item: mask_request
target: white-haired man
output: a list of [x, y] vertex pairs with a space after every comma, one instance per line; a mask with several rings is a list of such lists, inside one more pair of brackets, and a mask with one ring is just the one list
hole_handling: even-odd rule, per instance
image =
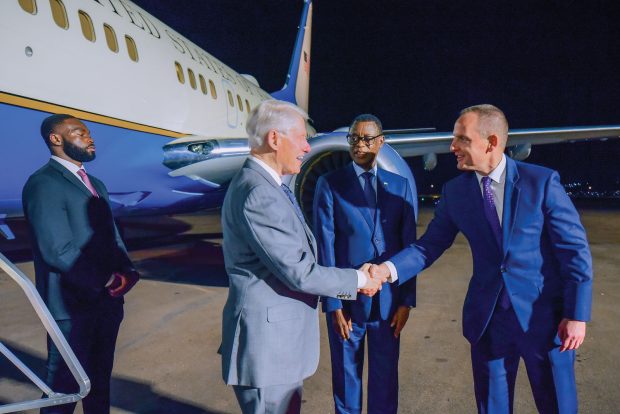
[[282, 181], [282, 176], [299, 173], [303, 158], [310, 150], [306, 130], [307, 113], [294, 105], [283, 101], [266, 100], [251, 112], [247, 124], [251, 154], [241, 170], [232, 180], [223, 204], [222, 217], [224, 240], [223, 251], [230, 284], [228, 299], [223, 311], [222, 343], [221, 348], [223, 377], [226, 383], [232, 385], [243, 413], [296, 413], [300, 411], [303, 380], [315, 372], [319, 358], [318, 295], [354, 300], [359, 288], [377, 290], [379, 283], [367, 277], [366, 268], [361, 271], [323, 267], [317, 264], [316, 242], [291, 191]]

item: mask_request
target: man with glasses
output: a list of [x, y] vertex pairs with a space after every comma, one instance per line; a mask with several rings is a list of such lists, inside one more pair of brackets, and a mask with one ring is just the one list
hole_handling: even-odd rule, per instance
[[[319, 179], [314, 202], [314, 227], [321, 265], [345, 268], [358, 267], [365, 263], [380, 263], [416, 239], [415, 216], [412, 187], [406, 178], [377, 167], [377, 158], [384, 143], [381, 121], [373, 115], [365, 114], [354, 118], [347, 137], [352, 163]], [[398, 378], [399, 336], [416, 301], [415, 279], [401, 286], [386, 283], [374, 297], [360, 295], [356, 301], [344, 302], [336, 298], [324, 298], [322, 309], [326, 312], [331, 354], [333, 391], [336, 413], [362, 413], [362, 376], [365, 344], [367, 336], [369, 361], [368, 388], [368, 413], [396, 413], [398, 401]]]
[[323, 267], [317, 264], [316, 242], [291, 191], [283, 181], [283, 176], [299, 173], [303, 158], [309, 151], [306, 128], [307, 113], [291, 103], [266, 99], [250, 113], [246, 126], [249, 137], [250, 156], [229, 186], [222, 209], [223, 247], [226, 268], [230, 283], [228, 297], [223, 313], [221, 354], [224, 380], [233, 387], [242, 412], [246, 414], [277, 413], [300, 413], [303, 380], [316, 372], [319, 357], [318, 295], [350, 300], [355, 299], [358, 287], [375, 291], [380, 285], [361, 271]]

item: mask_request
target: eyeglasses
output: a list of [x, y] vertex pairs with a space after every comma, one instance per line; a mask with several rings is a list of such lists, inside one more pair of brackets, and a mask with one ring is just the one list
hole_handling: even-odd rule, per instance
[[361, 136], [354, 134], [348, 134], [346, 135], [347, 141], [349, 145], [353, 146], [358, 144], [358, 142], [363, 141], [364, 144], [368, 147], [370, 147], [374, 145], [375, 141], [375, 139], [383, 135], [383, 133], [381, 133], [375, 136]]

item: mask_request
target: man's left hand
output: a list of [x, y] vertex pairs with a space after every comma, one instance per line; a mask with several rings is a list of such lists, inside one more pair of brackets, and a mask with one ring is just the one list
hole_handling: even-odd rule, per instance
[[116, 298], [124, 295], [132, 289], [135, 284], [139, 281], [139, 273], [134, 270], [125, 273], [121, 273], [115, 272], [113, 275], [114, 279], [108, 290], [109, 295]]
[[558, 329], [558, 335], [562, 343], [560, 347], [560, 352], [567, 350], [577, 350], [584, 340], [586, 335], [586, 322], [573, 320], [565, 318], [561, 320]]
[[401, 332], [408, 320], [410, 312], [410, 306], [399, 306], [393, 316], [390, 326], [394, 328], [394, 338], [398, 338]]

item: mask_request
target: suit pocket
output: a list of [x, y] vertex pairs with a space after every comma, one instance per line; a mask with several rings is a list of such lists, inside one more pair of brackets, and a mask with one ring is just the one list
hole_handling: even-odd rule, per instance
[[287, 304], [283, 304], [272, 306], [267, 309], [267, 318], [268, 322], [272, 323], [301, 318], [303, 314], [303, 309], [299, 305], [292, 303]]

